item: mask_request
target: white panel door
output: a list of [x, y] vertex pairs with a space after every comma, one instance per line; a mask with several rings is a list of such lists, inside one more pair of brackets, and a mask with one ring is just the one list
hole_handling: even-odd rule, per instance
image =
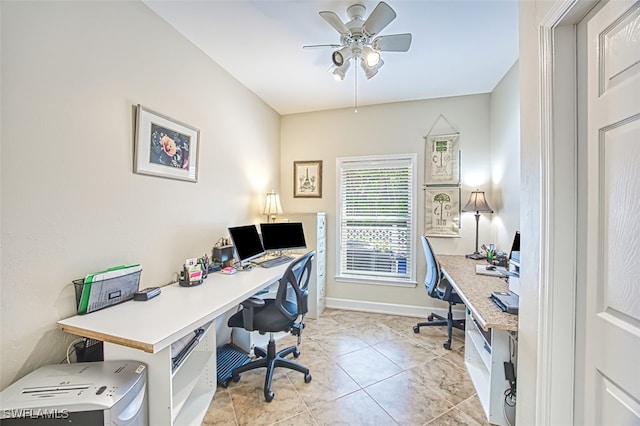
[[614, 0], [608, 2], [588, 23], [588, 123], [587, 260], [587, 286], [585, 376], [585, 420], [594, 425], [640, 425], [640, 2]]

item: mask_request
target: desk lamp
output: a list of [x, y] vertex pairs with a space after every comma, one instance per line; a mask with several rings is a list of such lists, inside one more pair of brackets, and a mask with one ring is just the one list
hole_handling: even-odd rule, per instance
[[475, 252], [471, 254], [466, 255], [467, 258], [474, 259], [483, 259], [486, 257], [478, 252], [478, 230], [480, 213], [493, 213], [493, 211], [486, 201], [485, 192], [477, 190], [472, 192], [466, 204], [462, 210], [462, 212], [475, 212], [476, 227], [475, 238]]
[[273, 190], [266, 194], [265, 208], [262, 214], [267, 215], [268, 223], [270, 218], [274, 223], [277, 215], [281, 215], [283, 212], [280, 202], [279, 195]]

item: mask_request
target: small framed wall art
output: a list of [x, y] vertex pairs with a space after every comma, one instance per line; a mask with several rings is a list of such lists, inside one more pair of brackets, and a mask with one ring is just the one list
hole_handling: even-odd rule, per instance
[[425, 187], [425, 235], [435, 237], [459, 237], [460, 225], [460, 187]]
[[293, 193], [294, 198], [322, 198], [322, 161], [294, 161], [294, 195]]
[[188, 181], [197, 183], [198, 166], [199, 130], [191, 126], [150, 110], [137, 104], [135, 131], [134, 168], [135, 173]]
[[448, 135], [440, 135], [426, 136], [425, 157], [425, 180], [428, 185], [454, 185], [459, 183], [459, 135], [454, 134]]

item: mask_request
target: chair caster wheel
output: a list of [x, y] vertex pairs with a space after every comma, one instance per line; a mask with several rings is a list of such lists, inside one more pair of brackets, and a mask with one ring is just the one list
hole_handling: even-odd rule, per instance
[[418, 333], [420, 332], [420, 328], [416, 325], [417, 326], [413, 326], [413, 329], [414, 333]]
[[240, 375], [236, 375], [232, 376], [233, 383], [234, 382], [239, 382], [240, 378]]
[[266, 392], [265, 393], [265, 398], [266, 402], [271, 402], [273, 399], [275, 395], [274, 392], [270, 391]]
[[308, 374], [305, 374], [304, 379], [305, 383], [307, 383], [311, 382], [312, 378], [311, 374], [310, 373], [306, 373]]
[[300, 351], [296, 349], [296, 350], [292, 352], [294, 358], [298, 358], [300, 355]]
[[448, 350], [452, 349], [451, 348], [451, 342], [447, 342], [449, 341], [443, 343], [443, 347]]
[[427, 318], [428, 321], [430, 322], [434, 320], [434, 316], [430, 314]]

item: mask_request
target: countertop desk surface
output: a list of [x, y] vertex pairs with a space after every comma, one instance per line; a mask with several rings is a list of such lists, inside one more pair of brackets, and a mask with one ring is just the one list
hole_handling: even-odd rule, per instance
[[518, 315], [509, 314], [501, 311], [489, 298], [493, 291], [509, 291], [507, 282], [499, 277], [475, 274], [475, 265], [480, 264], [487, 265], [486, 261], [476, 261], [460, 255], [436, 255], [445, 274], [456, 290], [478, 323], [484, 330], [497, 329], [512, 331], [518, 331]]
[[200, 342], [178, 367], [173, 367], [171, 345], [194, 330], [236, 308], [240, 302], [264, 288], [278, 281], [289, 265], [285, 264], [270, 268], [255, 267], [250, 271], [240, 271], [232, 275], [213, 273], [199, 286], [188, 288], [173, 284], [162, 287], [160, 295], [145, 302], [129, 301], [84, 315], [78, 315], [58, 321], [59, 328], [68, 333], [104, 341], [104, 359], [131, 359], [145, 363], [147, 367], [148, 381], [149, 424], [155, 426], [176, 426], [201, 424], [215, 392], [217, 383], [216, 337], [215, 326], [211, 326]]
[[289, 264], [285, 264], [272, 268], [255, 267], [250, 271], [240, 271], [232, 275], [224, 275], [218, 272], [210, 274], [201, 285], [190, 288], [180, 287], [177, 283], [162, 287], [160, 295], [148, 301], [129, 301], [84, 315], [77, 315], [57, 322], [62, 331], [85, 337], [92, 338], [156, 354], [190, 332], [236, 306], [242, 301], [262, 289], [278, 281]]

